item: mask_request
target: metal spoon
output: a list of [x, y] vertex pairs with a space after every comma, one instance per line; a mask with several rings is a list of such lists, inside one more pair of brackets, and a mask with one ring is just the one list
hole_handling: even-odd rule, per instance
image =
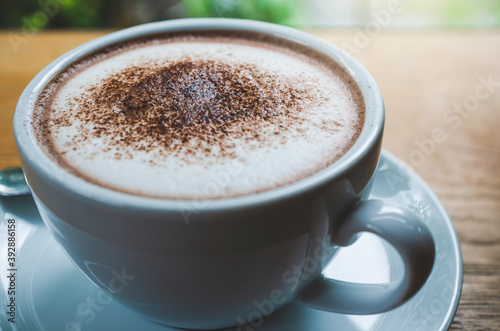
[[29, 187], [26, 183], [23, 170], [19, 167], [10, 167], [0, 171], [0, 196], [20, 196], [27, 195], [31, 194]]

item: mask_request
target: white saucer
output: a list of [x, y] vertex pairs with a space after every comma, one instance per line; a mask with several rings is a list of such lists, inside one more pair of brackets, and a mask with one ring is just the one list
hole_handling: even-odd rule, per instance
[[[152, 322], [113, 301], [91, 283], [70, 261], [49, 234], [39, 216], [31, 197], [0, 198], [0, 266], [0, 330], [31, 330], [64, 331], [76, 326], [75, 330], [165, 331], [177, 329]], [[422, 290], [406, 304], [388, 313], [365, 316], [343, 315], [319, 311], [291, 303], [273, 314], [258, 330], [317, 331], [346, 330], [350, 331], [363, 330], [448, 330], [457, 309], [462, 287], [462, 259], [459, 244], [451, 222], [439, 200], [423, 181], [396, 157], [384, 151], [375, 177], [371, 197], [402, 205], [415, 210], [432, 232], [437, 246], [436, 264], [428, 281]], [[337, 279], [369, 283], [383, 283], [398, 276], [402, 271], [399, 257], [390, 246], [373, 235], [365, 234], [354, 244], [342, 250], [330, 264], [336, 268], [327, 268], [326, 275]], [[7, 321], [6, 311], [7, 293], [7, 244], [7, 219], [16, 219], [17, 240], [16, 325]], [[249, 331], [249, 327], [241, 327], [237, 330]]]

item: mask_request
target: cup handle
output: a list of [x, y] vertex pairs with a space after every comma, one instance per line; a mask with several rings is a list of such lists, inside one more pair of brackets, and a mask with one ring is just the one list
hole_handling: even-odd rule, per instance
[[385, 284], [362, 284], [339, 281], [321, 276], [317, 279], [300, 294], [297, 301], [302, 304], [317, 309], [332, 312], [357, 315], [382, 313], [397, 307], [403, 304], [419, 291], [426, 281], [433, 267], [435, 256], [435, 244], [429, 229], [412, 213], [403, 209], [386, 205], [382, 202], [377, 200], [370, 200], [359, 203], [355, 207], [333, 231], [332, 244], [339, 246], [348, 246], [359, 232], [371, 232], [381, 237], [394, 246], [401, 256], [404, 264], [405, 274], [401, 279]]

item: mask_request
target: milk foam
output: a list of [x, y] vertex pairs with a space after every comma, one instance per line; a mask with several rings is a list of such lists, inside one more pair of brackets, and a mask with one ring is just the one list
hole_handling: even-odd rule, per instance
[[[63, 167], [91, 182], [123, 192], [161, 198], [188, 199], [232, 197], [268, 190], [291, 183], [321, 170], [339, 158], [356, 141], [364, 116], [364, 104], [359, 91], [343, 71], [311, 59], [307, 56], [288, 50], [251, 43], [197, 39], [165, 43], [159, 41], [136, 47], [130, 47], [85, 66], [84, 70], [70, 74], [52, 95], [50, 105], [44, 105], [43, 115], [46, 120], [44, 125], [51, 130], [36, 130], [48, 136], [44, 146]], [[94, 123], [79, 120], [78, 112], [92, 111], [82, 105], [92, 87], [98, 89], [106, 79], [132, 66], [153, 68], [162, 67], [185, 59], [194, 60], [210, 60], [235, 66], [250, 65], [262, 72], [271, 74], [284, 84], [291, 84], [299, 90], [307, 91], [310, 98], [303, 101], [298, 120], [292, 119], [277, 133], [275, 125], [264, 125], [256, 138], [253, 132], [231, 139], [231, 156], [223, 156], [217, 145], [209, 151], [203, 150], [194, 153], [181, 150], [174, 153], [161, 146], [155, 146], [147, 150], [141, 150], [135, 147], [112, 144], [112, 136], [87, 134], [94, 129]], [[61, 124], [60, 118], [67, 119]]]

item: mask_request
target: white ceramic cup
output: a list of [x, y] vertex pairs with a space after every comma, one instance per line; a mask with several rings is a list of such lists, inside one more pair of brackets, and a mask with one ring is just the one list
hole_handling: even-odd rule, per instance
[[[116, 32], [91, 41], [63, 55], [40, 72], [27, 87], [17, 105], [14, 121], [14, 132], [26, 177], [43, 220], [64, 251], [88, 278], [123, 304], [153, 320], [173, 326], [194, 329], [210, 329], [227, 327], [245, 323], [255, 326], [262, 322], [262, 318], [289, 302], [294, 301], [322, 310], [353, 314], [369, 314], [387, 311], [404, 303], [422, 287], [433, 267], [435, 251], [434, 241], [426, 226], [411, 212], [373, 200], [366, 201], [372, 177], [379, 161], [384, 120], [384, 105], [380, 91], [370, 74], [353, 58], [335, 46], [303, 32], [282, 26], [253, 21], [226, 19], [185, 19], [147, 24]], [[353, 77], [361, 88], [366, 103], [366, 118], [362, 132], [354, 146], [335, 163], [309, 177], [273, 190], [241, 197], [204, 201], [176, 201], [135, 196], [100, 187], [76, 177], [58, 166], [42, 151], [33, 133], [31, 118], [36, 98], [50, 79], [70, 64], [90, 53], [112, 44], [143, 36], [171, 31], [212, 30], [256, 31], [296, 41], [324, 53], [342, 65]], [[324, 278], [321, 272], [341, 246], [351, 244], [362, 231], [372, 232], [390, 242], [401, 255], [405, 268], [405, 277], [385, 286], [347, 283]]]

